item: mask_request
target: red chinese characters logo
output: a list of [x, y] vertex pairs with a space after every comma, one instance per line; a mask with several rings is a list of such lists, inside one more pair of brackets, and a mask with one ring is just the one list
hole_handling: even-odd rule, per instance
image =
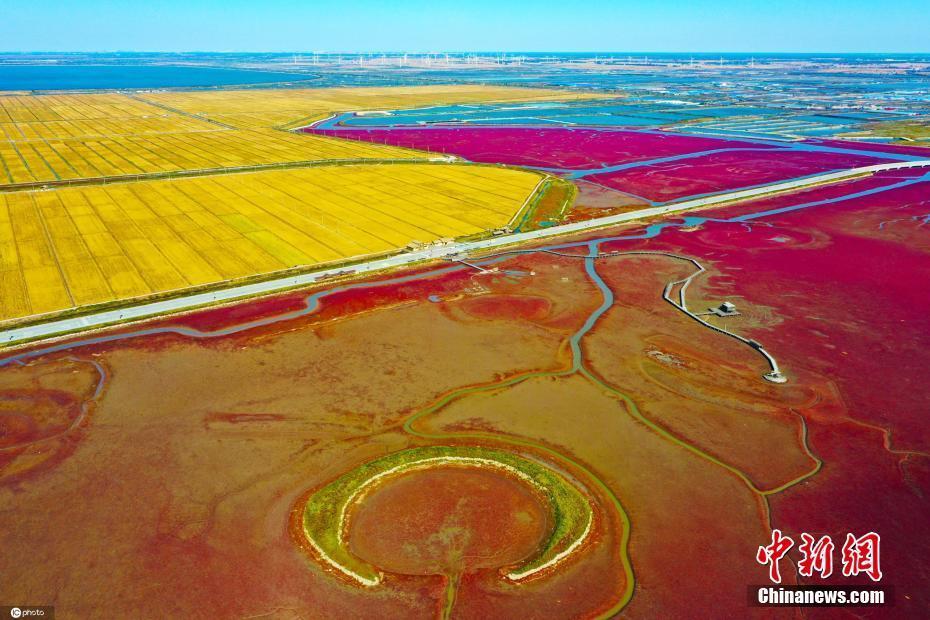
[[820, 573], [821, 578], [828, 578], [833, 573], [833, 556], [834, 544], [830, 536], [824, 536], [815, 542], [814, 537], [807, 533], [801, 533], [802, 544], [798, 548], [803, 557], [798, 563], [798, 570], [801, 576], [810, 577], [816, 572]]
[[779, 567], [779, 561], [791, 548], [795, 542], [789, 537], [785, 537], [779, 529], [772, 530], [772, 540], [770, 544], [766, 546], [760, 546], [757, 552], [756, 560], [762, 565], [769, 564], [769, 578], [774, 583], [781, 583], [781, 577]]
[[870, 532], [858, 538], [849, 532], [842, 549], [843, 576], [854, 576], [864, 573], [869, 576], [871, 580], [876, 582], [881, 580], [882, 576], [879, 559], [880, 555], [880, 536], [874, 532]]
[[[882, 579], [880, 564], [880, 535], [874, 532], [870, 532], [860, 537], [848, 533], [841, 551], [842, 574], [847, 577], [865, 574], [873, 581], [877, 582]], [[802, 577], [811, 577], [817, 572], [821, 578], [826, 578], [833, 574], [833, 562], [835, 545], [830, 536], [823, 536], [818, 539], [807, 533], [801, 533], [801, 544], [797, 547], [801, 557], [797, 564], [798, 572]], [[782, 583], [779, 562], [794, 545], [794, 540], [777, 529], [772, 531], [770, 544], [758, 548], [756, 559], [758, 563], [769, 567], [769, 578], [774, 583]]]

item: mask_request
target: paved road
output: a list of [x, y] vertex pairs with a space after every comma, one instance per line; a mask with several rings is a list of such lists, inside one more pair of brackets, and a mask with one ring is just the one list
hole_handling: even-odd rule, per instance
[[[697, 199], [528, 232], [501, 236], [481, 241], [444, 244], [351, 266], [286, 277], [204, 293], [193, 294], [169, 300], [148, 303], [0, 331], [0, 346], [7, 346], [165, 314], [317, 284], [329, 278], [350, 272], [357, 275], [494, 248], [585, 231], [626, 222], [686, 211], [691, 209], [745, 199], [772, 193], [799, 189], [810, 185], [836, 182], [856, 176], [890, 170], [920, 167], [930, 168], [930, 160], [921, 160], [880, 164], [776, 183], [760, 187]], [[930, 175], [901, 182], [905, 184], [930, 180]], [[874, 191], [883, 191], [890, 188], [879, 188]]]

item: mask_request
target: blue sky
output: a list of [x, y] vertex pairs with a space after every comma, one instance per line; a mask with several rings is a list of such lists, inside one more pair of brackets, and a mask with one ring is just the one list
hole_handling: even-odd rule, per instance
[[462, 0], [457, 2], [409, 0], [250, 0], [165, 0], [116, 2], [112, 0], [59, 1], [0, 0], [0, 51], [368, 51], [580, 51], [793, 52], [930, 52], [930, 0], [715, 0], [674, 1]]

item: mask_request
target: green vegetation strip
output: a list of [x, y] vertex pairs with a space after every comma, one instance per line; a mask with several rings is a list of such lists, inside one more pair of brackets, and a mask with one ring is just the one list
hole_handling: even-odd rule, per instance
[[576, 186], [570, 181], [554, 177], [549, 177], [544, 179], [536, 191], [532, 198], [511, 222], [514, 232], [529, 232], [544, 227], [555, 225], [563, 220], [566, 212], [573, 203], [577, 192]]
[[584, 494], [565, 477], [539, 462], [510, 452], [475, 446], [427, 446], [400, 451], [363, 464], [313, 493], [306, 502], [303, 515], [303, 531], [307, 540], [323, 561], [346, 576], [363, 585], [371, 586], [380, 583], [382, 575], [376, 568], [352, 555], [345, 544], [346, 514], [351, 505], [373, 486], [391, 476], [415, 470], [447, 465], [479, 467], [502, 470], [529, 484], [548, 499], [553, 525], [550, 535], [535, 555], [505, 575], [508, 579], [516, 581], [528, 578], [553, 566], [569, 555], [584, 542], [591, 530], [593, 518], [592, 506]]

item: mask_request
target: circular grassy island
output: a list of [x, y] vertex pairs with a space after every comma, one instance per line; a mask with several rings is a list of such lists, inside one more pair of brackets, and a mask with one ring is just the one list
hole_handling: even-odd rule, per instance
[[593, 528], [593, 506], [587, 494], [573, 480], [534, 458], [501, 450], [477, 446], [429, 446], [402, 450], [363, 464], [309, 494], [300, 509], [300, 535], [316, 559], [345, 578], [362, 586], [379, 585], [385, 571], [402, 574], [450, 574], [500, 567], [503, 578], [515, 582], [542, 575], [582, 546]]

